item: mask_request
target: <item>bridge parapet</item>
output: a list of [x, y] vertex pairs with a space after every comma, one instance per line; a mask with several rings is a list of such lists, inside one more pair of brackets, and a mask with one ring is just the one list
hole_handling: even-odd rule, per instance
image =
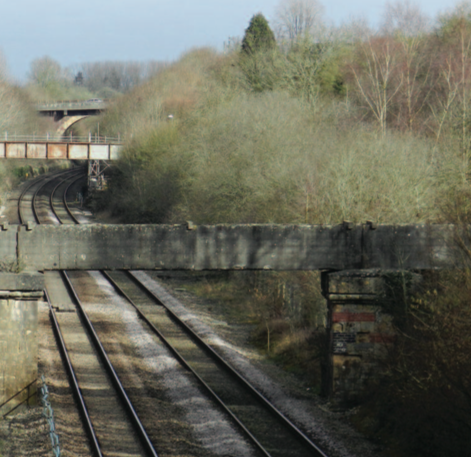
[[373, 229], [368, 225], [349, 226], [269, 225], [265, 224], [197, 226], [191, 224], [177, 225], [98, 225], [67, 226], [39, 225], [28, 231], [23, 226], [0, 232], [0, 253], [5, 249], [17, 256], [16, 260], [31, 270], [78, 269], [151, 269], [174, 270], [232, 270], [236, 269], [285, 271], [290, 270], [336, 270], [377, 268], [384, 269], [422, 270], [453, 268], [463, 259], [455, 244], [456, 228], [451, 225], [406, 225], [400, 226], [384, 225]]
[[51, 102], [37, 103], [35, 106], [36, 110], [42, 112], [60, 111], [89, 110], [99, 110], [97, 111], [105, 110], [108, 106], [107, 100], [95, 99], [89, 100], [68, 100]]

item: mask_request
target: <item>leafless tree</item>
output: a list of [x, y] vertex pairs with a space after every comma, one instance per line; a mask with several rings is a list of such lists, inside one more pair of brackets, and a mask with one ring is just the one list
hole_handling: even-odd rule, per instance
[[44, 87], [53, 82], [60, 81], [63, 77], [63, 73], [60, 64], [49, 56], [44, 56], [44, 57], [33, 60], [30, 65], [30, 71], [28, 77], [30, 81], [40, 86]]
[[103, 61], [101, 62], [87, 62], [73, 68], [74, 73], [82, 72], [84, 84], [88, 89], [94, 92], [107, 88], [121, 92], [126, 92], [154, 75], [166, 65], [164, 63], [155, 61], [147, 62], [123, 61]]
[[392, 103], [403, 84], [403, 74], [399, 71], [401, 65], [399, 47], [395, 41], [388, 37], [372, 37], [364, 42], [358, 43], [356, 60], [351, 66], [352, 75], [360, 98], [365, 103], [367, 108], [377, 121], [383, 135], [385, 135]]
[[400, 45], [400, 54], [399, 58], [402, 63], [399, 68], [403, 83], [398, 94], [400, 108], [396, 114], [398, 118], [398, 122], [410, 130], [417, 127], [418, 115], [425, 109], [432, 86], [431, 75], [432, 57], [431, 53], [426, 52], [429, 39], [427, 33], [430, 29], [430, 19], [422, 11], [418, 5], [414, 4], [409, 0], [400, 0], [393, 2], [387, 2], [380, 31], [382, 35], [392, 37]]
[[431, 23], [429, 17], [423, 13], [419, 6], [413, 3], [409, 0], [400, 0], [398, 1], [386, 3], [382, 24], [380, 30], [383, 34], [388, 34], [392, 35], [398, 34], [407, 37], [415, 37], [421, 35], [430, 30]]
[[46, 56], [35, 59], [31, 62], [30, 69], [28, 76], [29, 80], [33, 83], [44, 87], [52, 82], [59, 81], [62, 77], [62, 69], [59, 63], [50, 57], [49, 56]]
[[338, 41], [346, 43], [359, 42], [368, 40], [373, 34], [373, 32], [368, 23], [368, 20], [364, 17], [355, 17], [344, 23], [334, 30], [335, 37]]
[[317, 35], [323, 28], [323, 20], [322, 18], [324, 9], [321, 3], [316, 0], [281, 0], [277, 8], [275, 18], [275, 28], [277, 36], [292, 43], [304, 35]]

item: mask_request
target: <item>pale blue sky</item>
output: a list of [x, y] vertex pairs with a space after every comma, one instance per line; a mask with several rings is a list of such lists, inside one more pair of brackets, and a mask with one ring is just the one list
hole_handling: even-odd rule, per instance
[[[2, 22], [0, 29], [0, 47], [3, 51], [11, 75], [18, 80], [25, 80], [32, 59], [47, 55], [55, 59], [65, 66], [87, 61], [114, 60], [173, 60], [189, 48], [209, 45], [222, 49], [224, 41], [231, 36], [242, 36], [252, 15], [261, 11], [270, 21], [280, 0], [78, 0], [0, 0], [0, 15]], [[348, 21], [350, 17], [364, 17], [373, 25], [379, 21], [385, 1], [381, 0], [358, 0], [354, 2], [346, 0], [325, 0], [324, 4], [326, 20], [337, 23]], [[450, 7], [454, 3], [444, 0], [420, 0], [415, 2], [431, 17]]]

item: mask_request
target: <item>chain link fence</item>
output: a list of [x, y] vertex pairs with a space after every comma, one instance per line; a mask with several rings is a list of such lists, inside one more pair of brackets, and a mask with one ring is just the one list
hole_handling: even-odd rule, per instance
[[54, 417], [54, 413], [50, 403], [48, 399], [49, 393], [48, 388], [45, 381], [44, 375], [42, 375], [41, 378], [42, 385], [39, 388], [39, 400], [43, 408], [43, 414], [47, 421], [48, 426], [49, 430], [48, 433], [50, 437], [52, 446], [53, 453], [54, 457], [60, 457], [61, 453], [59, 439], [59, 437], [56, 431]]

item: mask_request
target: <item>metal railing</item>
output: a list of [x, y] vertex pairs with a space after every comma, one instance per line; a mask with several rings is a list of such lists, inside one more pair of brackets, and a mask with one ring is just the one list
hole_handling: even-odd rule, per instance
[[34, 104], [37, 110], [50, 110], [54, 109], [75, 108], [80, 108], [95, 107], [103, 109], [105, 108], [108, 101], [107, 99], [91, 99], [87, 100], [60, 100], [52, 102], [42, 102]]
[[27, 402], [33, 397], [38, 394], [37, 393], [36, 389], [31, 395], [30, 393], [30, 389], [37, 380], [36, 378], [34, 381], [33, 381], [21, 390], [4, 402], [0, 405], [0, 410], [6, 405], [26, 390], [27, 390], [27, 398], [18, 404], [13, 408], [6, 413], [3, 414], [3, 418], [4, 418], [10, 414], [22, 405]]
[[26, 135], [4, 132], [0, 137], [0, 142], [4, 141], [7, 142], [32, 142], [47, 143], [51, 142], [70, 143], [85, 143], [108, 144], [124, 144], [123, 138], [118, 135], [118, 137], [100, 136], [96, 135], [90, 133], [88, 136], [75, 136], [71, 134], [66, 136], [57, 136], [48, 134], [44, 135]]

